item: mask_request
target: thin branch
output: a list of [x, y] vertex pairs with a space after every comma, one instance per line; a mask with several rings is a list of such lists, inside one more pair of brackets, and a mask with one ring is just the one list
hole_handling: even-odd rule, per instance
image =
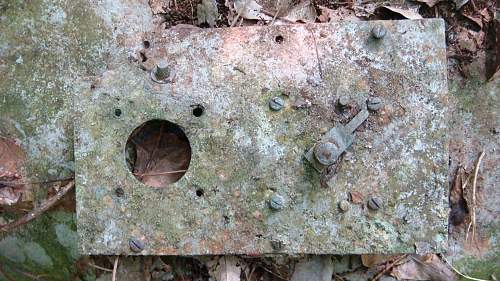
[[154, 173], [143, 173], [145, 174], [139, 173], [132, 173], [136, 176], [142, 177], [147, 176], [153, 176], [169, 174], [182, 173], [188, 171], [186, 170], [177, 170], [175, 171], [170, 171]]
[[472, 241], [476, 241], [477, 243], [476, 234], [476, 195], [477, 179], [481, 162], [486, 152], [482, 151], [479, 156], [476, 162], [474, 173], [472, 189], [472, 196], [471, 217], [471, 221], [468, 227], [468, 232], [471, 227], [472, 227]]
[[14, 186], [25, 185], [44, 184], [50, 183], [61, 182], [70, 180], [74, 180], [74, 178], [72, 176], [71, 178], [67, 178], [54, 180], [43, 181], [33, 182], [28, 182], [10, 181], [0, 181], [0, 184], [7, 186], [16, 187]]
[[378, 280], [386, 273], [390, 270], [398, 263], [404, 259], [409, 255], [407, 254], [405, 254], [397, 258], [392, 262], [388, 265], [376, 275], [375, 276], [371, 281], [375, 281]]
[[112, 272], [112, 281], [116, 281], [116, 276], [118, 264], [119, 256], [117, 256], [114, 262], [114, 264]]
[[88, 265], [94, 268], [104, 271], [109, 272], [113, 272], [113, 270], [111, 269], [106, 268], [96, 265], [92, 263], [88, 263]]
[[454, 267], [452, 265], [444, 256], [440, 255], [441, 259], [454, 271], [461, 276], [467, 279], [477, 281], [488, 281], [490, 280], [481, 279], [468, 276], [460, 272]]
[[58, 193], [45, 201], [37, 207], [27, 214], [15, 221], [4, 225], [0, 226], [0, 232], [9, 232], [24, 224], [29, 222], [42, 214], [48, 210], [52, 207], [66, 194], [74, 187], [74, 181], [72, 181], [60, 189]]

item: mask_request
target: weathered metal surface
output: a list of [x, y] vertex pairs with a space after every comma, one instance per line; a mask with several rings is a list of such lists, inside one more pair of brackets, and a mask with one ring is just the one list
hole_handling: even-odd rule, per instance
[[[167, 60], [171, 66], [170, 81], [164, 84], [154, 83], [149, 72], [125, 63], [105, 73], [95, 87], [75, 100], [75, 149], [77, 194], [77, 217], [81, 251], [86, 254], [133, 254], [128, 241], [140, 239], [145, 245], [139, 254], [178, 254], [187, 255], [232, 253], [239, 254], [302, 253], [387, 253], [443, 250], [447, 237], [447, 103], [446, 62], [443, 21], [437, 20], [379, 22], [388, 30], [383, 39], [373, 39], [371, 29], [378, 22], [348, 22], [323, 25], [302, 25], [203, 30], [173, 29], [157, 36], [147, 54], [151, 60]], [[129, 134], [138, 126], [151, 119], [165, 119], [181, 126], [189, 139], [192, 151], [189, 169], [179, 181], [164, 188], [153, 188], [140, 183], [127, 168], [124, 151]], [[328, 129], [349, 121], [372, 95], [384, 99], [383, 108], [370, 114], [367, 120], [356, 132], [356, 138], [332, 174], [322, 176], [305, 160], [305, 154]], [[355, 191], [363, 194], [364, 202], [352, 205], [343, 213], [338, 204]], [[286, 103], [279, 112], [269, 109], [269, 99], [279, 95]], [[350, 110], [340, 110], [335, 107], [340, 96], [348, 96], [353, 102]], [[204, 105], [204, 114], [198, 117], [192, 115], [192, 105]], [[280, 196], [280, 208], [269, 208], [276, 194]], [[377, 198], [378, 209], [368, 208], [370, 198]], [[118, 117], [114, 114], [117, 108], [123, 113]], [[122, 188], [121, 196], [117, 196], [116, 188]], [[277, 35], [285, 40], [276, 42]]]

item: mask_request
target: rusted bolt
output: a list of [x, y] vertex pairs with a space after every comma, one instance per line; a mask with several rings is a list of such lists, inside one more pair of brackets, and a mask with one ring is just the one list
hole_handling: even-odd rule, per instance
[[270, 241], [271, 245], [274, 250], [280, 250], [284, 247], [284, 243], [282, 241], [275, 239]]
[[350, 208], [350, 204], [347, 200], [343, 200], [339, 202], [339, 209], [343, 212], [347, 212]]
[[367, 101], [367, 106], [369, 110], [373, 111], [377, 111], [382, 108], [383, 104], [383, 100], [379, 97], [369, 97]]
[[169, 77], [171, 73], [170, 68], [166, 60], [162, 60], [157, 63], [157, 64], [151, 73], [151, 79], [156, 82], [159, 83], [167, 83]]
[[124, 190], [120, 187], [119, 187], [115, 189], [115, 192], [118, 197], [123, 197], [125, 193], [124, 194]]
[[385, 28], [382, 24], [377, 24], [372, 28], [371, 32], [372, 36], [376, 39], [381, 39], [386, 36], [387, 31]]
[[316, 159], [321, 165], [328, 166], [332, 165], [336, 161], [339, 148], [338, 146], [333, 143], [329, 142], [321, 142], [316, 145], [314, 149], [314, 155]]
[[280, 97], [276, 97], [278, 96], [271, 98], [271, 100], [269, 102], [269, 106], [272, 110], [277, 111], [281, 110], [284, 106], [285, 105], [285, 101]]
[[269, 207], [274, 210], [279, 210], [283, 209], [284, 205], [284, 199], [282, 196], [275, 194], [270, 198], [269, 203]]
[[372, 210], [377, 210], [381, 208], [382, 206], [382, 202], [379, 198], [375, 197], [371, 197], [368, 201], [367, 206]]
[[338, 99], [337, 103], [340, 108], [343, 108], [348, 106], [350, 101], [349, 97], [347, 96], [342, 96]]
[[138, 253], [140, 252], [144, 249], [144, 245], [145, 246], [143, 241], [139, 239], [135, 238], [131, 238], [129, 241], [129, 246], [132, 252]]

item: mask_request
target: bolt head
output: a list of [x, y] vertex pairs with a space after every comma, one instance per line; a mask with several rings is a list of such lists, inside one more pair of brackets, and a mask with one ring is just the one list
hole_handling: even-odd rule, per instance
[[284, 243], [282, 241], [275, 239], [270, 241], [271, 245], [274, 250], [280, 250], [284, 247]]
[[369, 110], [373, 111], [377, 111], [381, 109], [383, 105], [383, 100], [379, 97], [370, 97], [367, 101], [367, 106]]
[[143, 241], [137, 238], [131, 238], [129, 241], [129, 246], [131, 251], [137, 253], [141, 252], [144, 249], [145, 245]]
[[337, 102], [340, 107], [345, 107], [349, 105], [350, 99], [348, 96], [341, 96], [338, 100], [338, 102]]
[[377, 24], [372, 28], [371, 32], [372, 36], [376, 39], [380, 39], [384, 38], [387, 32], [386, 28], [381, 24]]
[[335, 144], [331, 142], [323, 142], [317, 144], [314, 149], [314, 154], [316, 159], [321, 165], [328, 166], [334, 164], [340, 154], [339, 151], [339, 147]]
[[347, 200], [343, 200], [339, 202], [339, 209], [343, 212], [347, 212], [350, 208], [350, 204]]
[[285, 204], [284, 199], [282, 196], [275, 194], [270, 198], [269, 203], [269, 207], [274, 210], [279, 210], [283, 209], [284, 205]]
[[382, 202], [379, 198], [375, 197], [370, 197], [372, 198], [369, 198], [367, 205], [369, 209], [374, 210], [379, 210], [382, 206]]
[[278, 111], [284, 108], [285, 102], [283, 99], [283, 98], [277, 96], [270, 99], [269, 104], [270, 109], [275, 110], [273, 111]]
[[157, 64], [153, 69], [151, 73], [151, 79], [156, 82], [159, 83], [166, 83], [171, 74], [170, 68], [167, 61], [165, 60], [160, 60]]

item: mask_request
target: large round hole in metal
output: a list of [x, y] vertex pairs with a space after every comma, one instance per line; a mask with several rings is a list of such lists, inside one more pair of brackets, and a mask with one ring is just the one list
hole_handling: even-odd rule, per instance
[[179, 126], [171, 122], [164, 120], [155, 119], [146, 122], [137, 127], [130, 135], [127, 141], [125, 151], [125, 157], [128, 167], [134, 176], [140, 181], [148, 186], [157, 187], [164, 187], [179, 180], [186, 172], [189, 166], [191, 158], [191, 147], [188, 138]]

